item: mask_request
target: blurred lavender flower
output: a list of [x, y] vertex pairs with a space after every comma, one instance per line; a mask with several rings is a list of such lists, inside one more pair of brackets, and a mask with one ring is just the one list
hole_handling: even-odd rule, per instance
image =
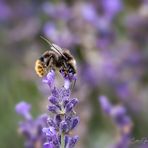
[[102, 0], [103, 5], [105, 13], [107, 13], [105, 15], [109, 18], [111, 19], [115, 16], [117, 16], [115, 15], [121, 11], [123, 7], [122, 0]]
[[75, 43], [76, 42], [76, 38], [75, 40], [74, 36], [68, 28], [67, 26], [65, 27], [61, 26], [60, 28], [59, 26], [57, 27], [56, 23], [46, 22], [44, 26], [43, 31], [46, 37], [53, 41], [55, 43], [62, 47], [68, 48], [69, 47]]
[[86, 21], [90, 22], [95, 23], [97, 18], [97, 14], [95, 9], [91, 3], [84, 3], [86, 4], [82, 5], [82, 9], [81, 10], [82, 16]]
[[[47, 142], [43, 144], [45, 148], [61, 148], [73, 148], [77, 142], [78, 140], [78, 136], [74, 136], [72, 137], [70, 136], [70, 132], [77, 126], [79, 122], [79, 118], [76, 115], [74, 108], [77, 104], [78, 103], [78, 99], [76, 98], [72, 98], [71, 100], [70, 96], [71, 92], [69, 88], [70, 85], [68, 84], [69, 85], [65, 85], [65, 87], [59, 88], [53, 87], [55, 88], [51, 89], [51, 95], [48, 99], [50, 103], [49, 107], [48, 105], [48, 110], [51, 115], [50, 116], [47, 120], [47, 122], [48, 126], [42, 129], [43, 132], [46, 136]], [[50, 82], [51, 80], [47, 75], [46, 80], [49, 81]], [[70, 83], [70, 80], [67, 79], [68, 83]], [[48, 82], [46, 83], [49, 84]]]
[[30, 114], [31, 105], [27, 103], [22, 101], [23, 102], [21, 102], [18, 104], [17, 104], [15, 109], [17, 113], [24, 117], [24, 118], [28, 120], [32, 119], [31, 115]]
[[38, 117], [35, 119], [33, 119], [30, 113], [31, 105], [25, 102], [21, 102], [17, 104], [15, 109], [18, 114], [22, 116], [23, 116], [24, 120], [24, 121], [19, 122], [19, 133], [23, 135], [26, 138], [25, 145], [26, 148], [41, 148], [43, 144], [45, 141], [45, 136], [42, 132], [42, 127], [46, 125], [47, 116], [46, 115], [42, 115]]
[[45, 2], [42, 4], [42, 8], [45, 14], [49, 15], [50, 17], [54, 16], [55, 10], [54, 4], [49, 2]]
[[46, 84], [48, 84], [48, 86], [52, 89], [54, 86], [55, 75], [55, 71], [54, 70], [50, 70], [50, 71], [47, 75], [47, 76], [43, 78], [42, 82]]
[[46, 22], [44, 26], [43, 31], [45, 35], [46, 36], [50, 38], [51, 40], [56, 41], [56, 40], [58, 36], [58, 34], [57, 29], [55, 24], [50, 22]]
[[132, 127], [132, 122], [129, 116], [126, 115], [126, 109], [121, 105], [119, 105], [113, 106], [105, 96], [100, 96], [99, 99], [99, 101], [103, 111], [110, 117], [111, 117], [111, 118], [116, 126], [119, 132], [119, 140], [118, 140], [116, 145], [113, 147], [118, 148], [128, 148], [130, 140], [131, 133]]
[[66, 4], [67, 3], [62, 2], [57, 4], [54, 4], [50, 2], [45, 2], [44, 4], [43, 2], [42, 8], [45, 13], [49, 16], [54, 19], [60, 19], [65, 21], [69, 19], [70, 17], [70, 10]]
[[5, 21], [9, 19], [10, 19], [10, 18], [12, 15], [11, 8], [4, 2], [0, 1], [0, 21]]

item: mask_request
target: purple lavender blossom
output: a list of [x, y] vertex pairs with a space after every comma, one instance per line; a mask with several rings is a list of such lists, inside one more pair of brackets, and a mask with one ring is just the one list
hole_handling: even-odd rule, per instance
[[105, 113], [109, 114], [111, 110], [112, 106], [106, 97], [107, 96], [100, 96], [100, 98], [99, 98], [102, 109]]
[[62, 27], [57, 26], [57, 24], [55, 22], [51, 23], [52, 22], [47, 22], [44, 26], [43, 33], [44, 31], [45, 36], [51, 40], [55, 43], [61, 46], [62, 48], [62, 46], [68, 48], [75, 43], [77, 39], [75, 39], [75, 37], [68, 28], [69, 27], [65, 27], [61, 26]]
[[100, 104], [102, 108], [102, 109], [113, 121], [117, 128], [119, 132], [120, 138], [119, 136], [119, 140], [118, 140], [116, 145], [113, 147], [118, 148], [128, 148], [129, 144], [129, 142], [131, 134], [132, 126], [132, 122], [129, 116], [126, 115], [126, 110], [122, 105], [118, 105], [114, 106], [109, 102], [108, 98], [104, 96], [100, 96], [99, 98]]
[[18, 103], [15, 108], [16, 112], [22, 116], [26, 119], [28, 120], [32, 119], [30, 112], [31, 106], [31, 105], [23, 101], [19, 103]]
[[64, 87], [65, 89], [69, 89], [70, 87], [70, 85], [72, 81], [76, 82], [77, 80], [77, 75], [75, 74], [69, 73], [69, 74], [65, 76], [65, 75], [61, 70], [60, 72], [64, 79]]
[[46, 22], [44, 26], [43, 31], [45, 35], [45, 36], [50, 37], [51, 40], [56, 41], [56, 40], [58, 37], [57, 28], [55, 24], [50, 22]]
[[86, 3], [87, 4], [83, 5], [81, 10], [82, 16], [86, 21], [94, 23], [95, 22], [97, 21], [95, 21], [97, 18], [97, 14], [95, 9], [92, 4]]
[[70, 15], [70, 10], [65, 3], [61, 3], [63, 2], [56, 4], [54, 4], [50, 2], [46, 2], [44, 3], [43, 3], [42, 7], [44, 12], [49, 16], [54, 19], [60, 19], [65, 21], [69, 19]]
[[12, 15], [11, 8], [4, 2], [0, 1], [0, 21], [5, 21], [9, 19], [10, 19], [10, 18]]
[[73, 148], [77, 142], [79, 138], [78, 136], [71, 137], [69, 136], [65, 136], [65, 141], [66, 145], [65, 143], [65, 148]]
[[48, 2], [44, 2], [42, 6], [42, 8], [45, 14], [46, 14], [52, 17], [53, 16], [54, 16], [55, 11], [55, 7], [53, 3]]
[[52, 89], [54, 86], [55, 75], [55, 71], [54, 70], [50, 70], [50, 71], [45, 78], [43, 78], [42, 82], [46, 84], [48, 84], [48, 86]]
[[26, 148], [33, 148], [31, 147], [37, 148], [41, 148], [43, 144], [45, 141], [45, 136], [42, 132], [42, 127], [46, 125], [47, 117], [46, 115], [42, 115], [38, 117], [35, 119], [33, 119], [30, 113], [31, 105], [25, 102], [21, 102], [17, 104], [15, 110], [16, 108], [16, 112], [20, 115], [23, 116], [24, 120], [24, 121], [19, 122], [19, 133], [23, 135], [24, 136], [26, 140], [24, 145], [25, 147]]
[[[59, 88], [53, 87], [55, 88], [51, 89], [51, 95], [48, 99], [50, 103], [49, 107], [48, 105], [48, 110], [50, 114], [50, 116], [47, 120], [47, 122], [48, 126], [42, 129], [42, 130], [46, 137], [47, 141], [48, 142], [44, 143], [44, 148], [61, 148], [59, 147], [66, 148], [73, 148], [77, 142], [78, 140], [78, 136], [75, 136], [71, 137], [70, 134], [73, 129], [78, 125], [79, 121], [79, 117], [77, 117], [75, 111], [74, 112], [74, 108], [78, 103], [78, 99], [76, 98], [72, 98], [71, 100], [70, 96], [71, 92], [69, 88], [69, 84], [68, 85], [66, 85], [66, 87]], [[46, 80], [50, 82], [50, 76], [49, 78], [47, 75]], [[68, 83], [72, 82], [67, 77], [66, 81], [68, 81]]]
[[121, 11], [123, 7], [122, 0], [102, 0], [104, 9], [107, 16], [110, 18], [114, 17], [115, 15]]

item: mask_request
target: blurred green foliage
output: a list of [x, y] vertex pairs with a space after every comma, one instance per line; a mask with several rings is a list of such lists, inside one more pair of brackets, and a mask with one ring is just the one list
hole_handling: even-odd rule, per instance
[[0, 130], [1, 134], [0, 135], [0, 147], [3, 148], [8, 148], [13, 147], [18, 148], [23, 147], [22, 143], [23, 144], [21, 136], [18, 135], [17, 130], [18, 126], [18, 122], [22, 120], [21, 119], [15, 112], [15, 106], [18, 102], [23, 100], [29, 102], [27, 103], [33, 104], [32, 108], [32, 112], [35, 117], [40, 112], [39, 107], [38, 105], [40, 96], [37, 90], [37, 88], [34, 82], [29, 80], [24, 80], [21, 76], [18, 67], [17, 68], [15, 63], [14, 65], [13, 57], [10, 57], [10, 53], [7, 57], [7, 53], [3, 51], [3, 53], [1, 50], [0, 57], [0, 106], [0, 118], [1, 116], [0, 123]]

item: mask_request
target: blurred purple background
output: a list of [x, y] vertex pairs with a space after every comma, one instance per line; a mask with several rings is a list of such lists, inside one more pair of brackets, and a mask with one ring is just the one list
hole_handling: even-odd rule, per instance
[[[5, 148], [13, 147], [18, 148], [23, 147], [24, 139], [17, 132], [17, 124], [20, 119], [16, 114], [14, 110], [15, 104], [23, 100], [32, 104], [32, 113], [34, 117], [42, 113], [47, 112], [46, 107], [48, 102], [47, 98], [50, 94], [47, 88], [41, 83], [41, 79], [37, 76], [34, 70], [34, 65], [37, 58], [45, 51], [49, 49], [48, 45], [39, 37], [41, 35], [47, 38], [52, 42], [63, 48], [69, 49], [74, 56], [77, 62], [78, 72], [78, 80], [71, 96], [79, 98], [80, 102], [76, 109], [77, 113], [80, 117], [81, 121], [78, 127], [75, 131], [80, 138], [76, 147], [81, 148], [93, 147], [94, 148], [106, 148], [114, 143], [117, 138], [117, 130], [111, 119], [104, 114], [98, 100], [98, 96], [106, 96], [114, 104], [121, 104], [126, 108], [127, 112], [133, 123], [133, 127], [131, 139], [138, 139], [147, 138], [148, 132], [148, 119], [147, 115], [148, 109], [148, 36], [148, 0], [89, 0], [85, 1], [81, 0], [62, 0], [64, 1], [52, 0], [45, 1], [37, 0], [27, 1], [19, 0], [0, 0], [0, 70], [1, 74], [0, 79], [0, 114], [1, 118], [0, 127], [0, 147]], [[60, 79], [57, 75], [57, 82]]]

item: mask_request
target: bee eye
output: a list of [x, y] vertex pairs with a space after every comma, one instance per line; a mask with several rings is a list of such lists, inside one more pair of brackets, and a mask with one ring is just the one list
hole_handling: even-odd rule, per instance
[[43, 57], [38, 58], [41, 59], [39, 60], [43, 62], [44, 60], [44, 58]]

